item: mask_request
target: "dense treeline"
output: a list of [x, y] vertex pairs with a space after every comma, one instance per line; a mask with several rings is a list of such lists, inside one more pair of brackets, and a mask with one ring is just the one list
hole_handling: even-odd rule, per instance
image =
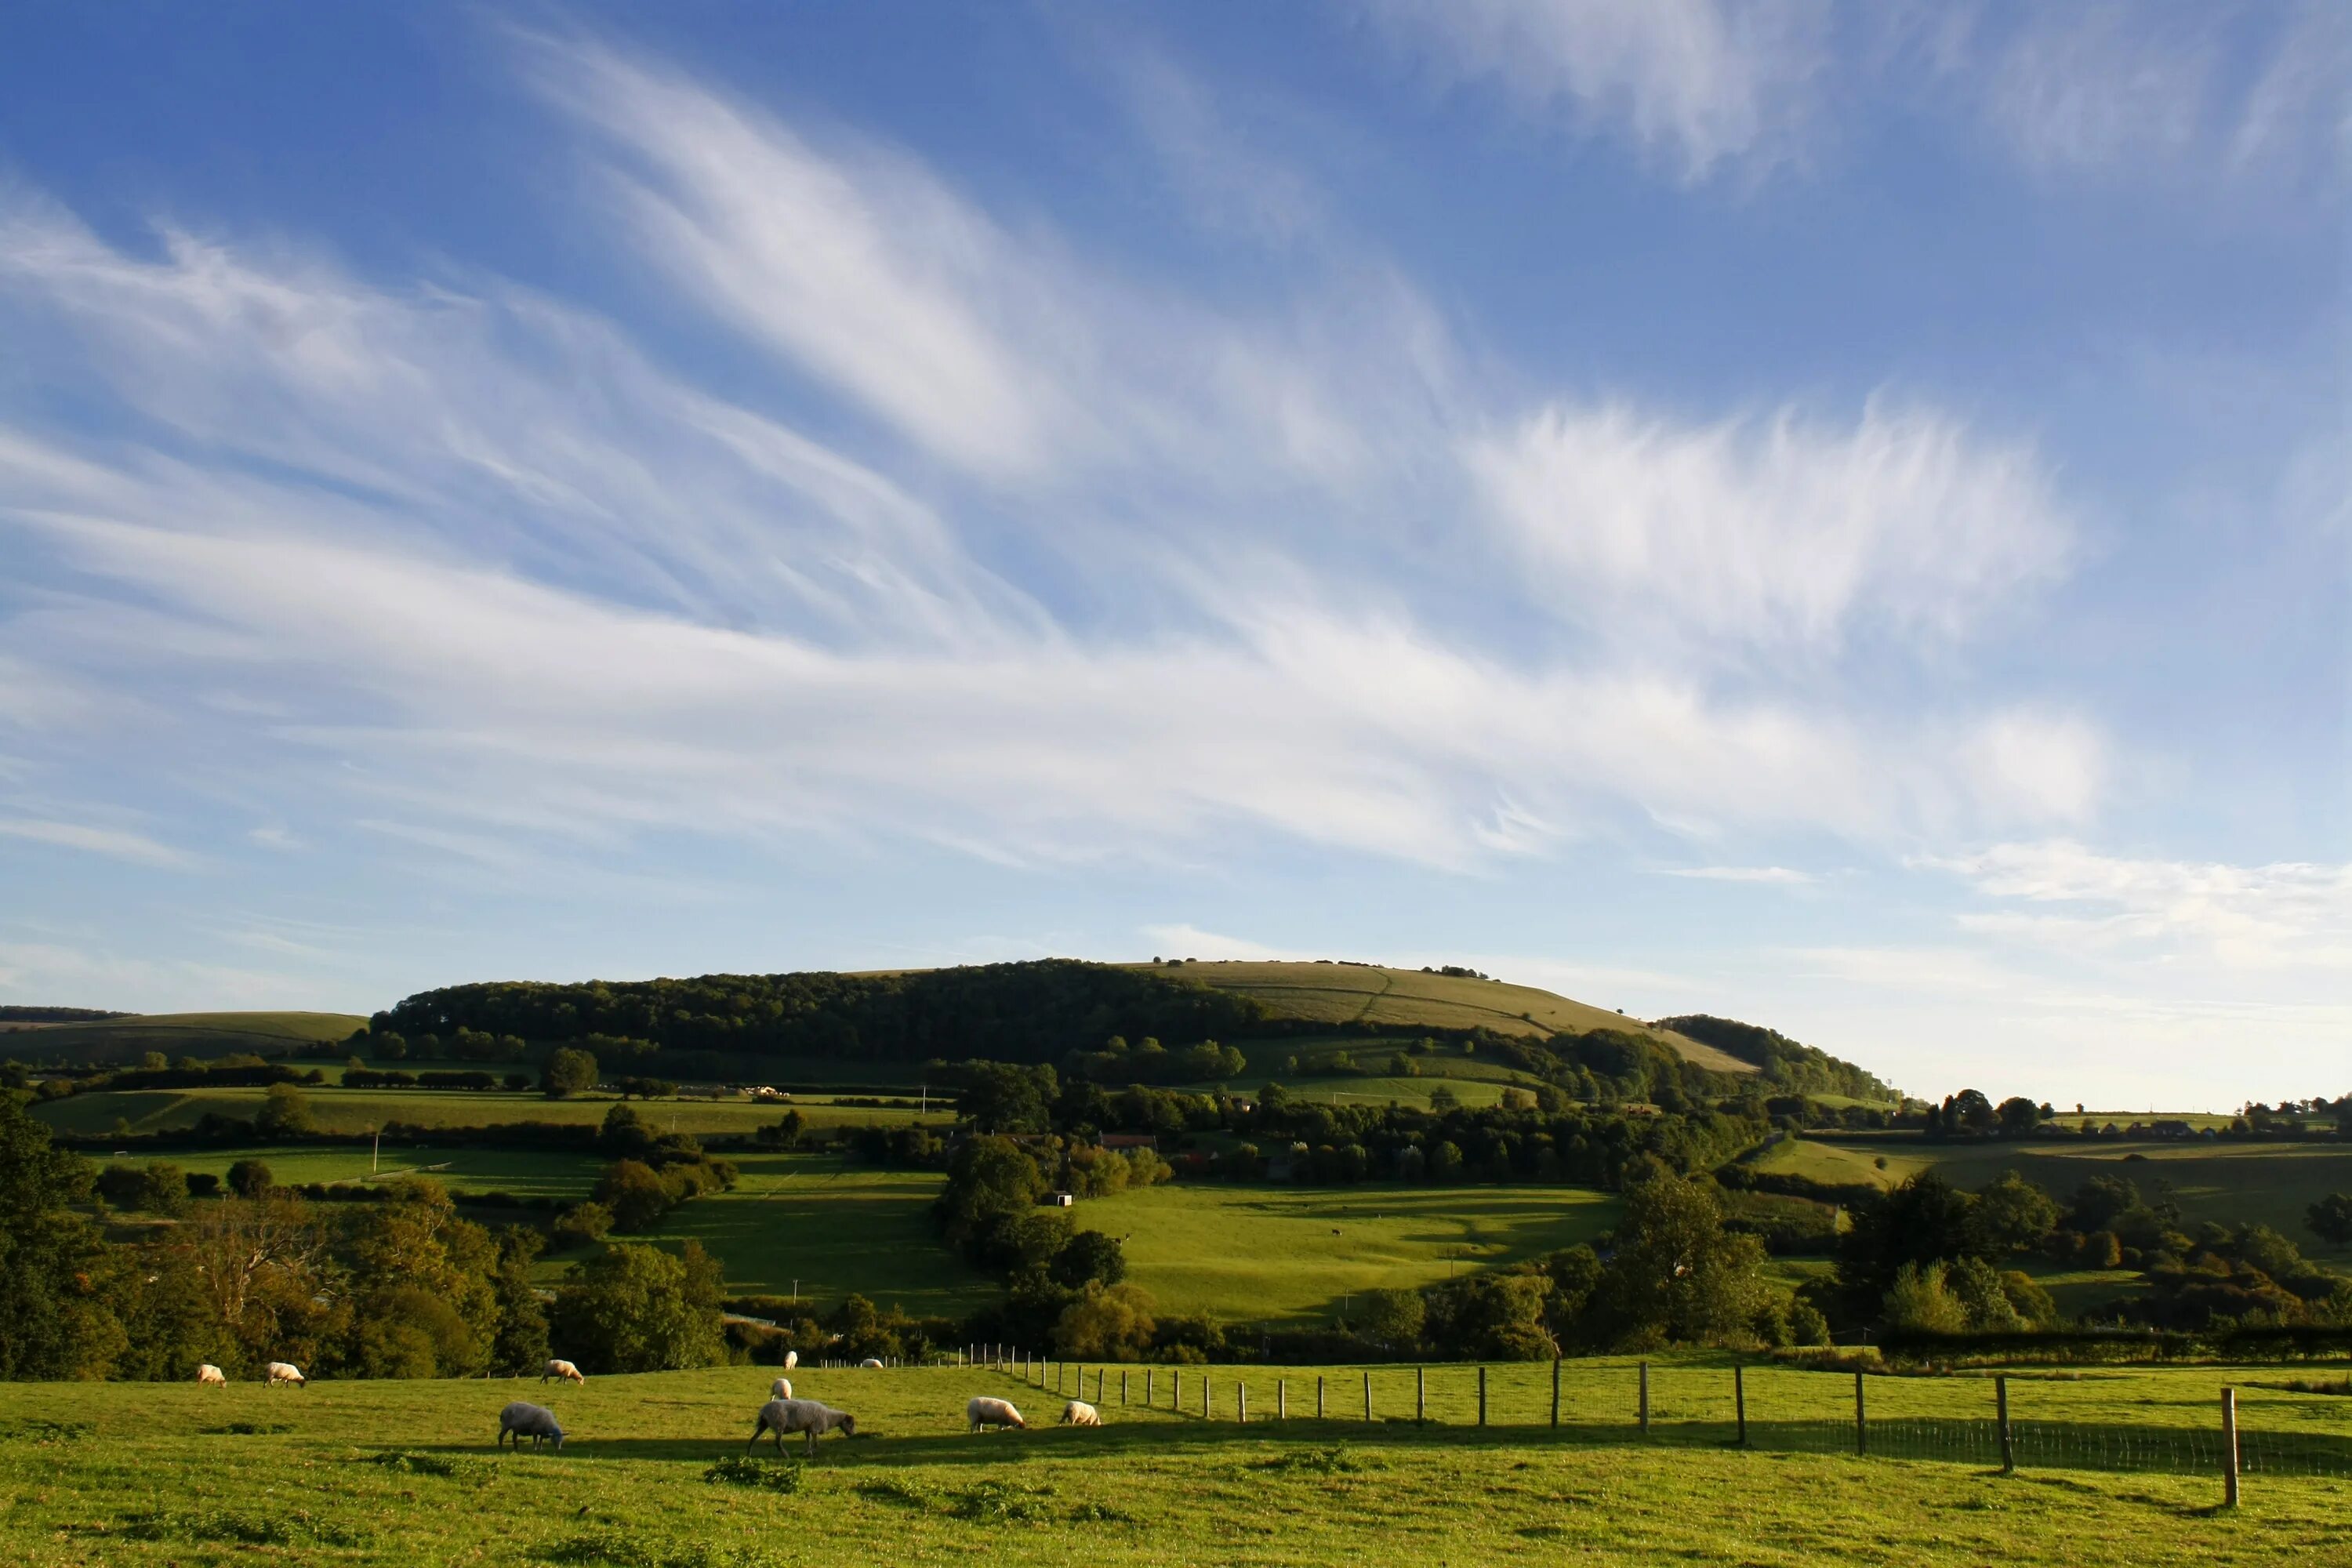
[[1257, 1002], [1157, 973], [1076, 961], [1049, 960], [899, 973], [856, 975], [819, 972], [765, 975], [719, 975], [633, 983], [467, 984], [422, 993], [375, 1016], [372, 1026], [412, 1037], [469, 1030], [541, 1042], [583, 1040], [592, 1036], [645, 1041], [662, 1050], [911, 1061], [971, 1057], [1022, 1062], [1055, 1062], [1070, 1051], [1094, 1049], [1110, 1034], [1193, 1041], [1246, 1031], [1265, 1017]]
[[1870, 1072], [1766, 1027], [1706, 1015], [1686, 1015], [1655, 1020], [1653, 1027], [1672, 1030], [1755, 1066], [1765, 1083], [1780, 1091], [1802, 1094], [1836, 1094], [1861, 1100], [1893, 1102], [1901, 1100], [1899, 1093]]
[[9, 1005], [0, 1006], [0, 1025], [89, 1022], [133, 1016], [121, 1012], [74, 1007]]

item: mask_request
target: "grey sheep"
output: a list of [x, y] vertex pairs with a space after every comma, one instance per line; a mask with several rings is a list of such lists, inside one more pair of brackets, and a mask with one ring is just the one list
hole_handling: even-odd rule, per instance
[[856, 1436], [856, 1418], [812, 1399], [771, 1399], [759, 1411], [746, 1453], [764, 1436], [772, 1431], [778, 1453], [782, 1454], [783, 1438], [788, 1434], [805, 1434], [808, 1456], [814, 1457], [817, 1438], [822, 1433], [838, 1429], [846, 1436]]
[[557, 1450], [561, 1450], [565, 1436], [551, 1410], [538, 1405], [519, 1401], [507, 1405], [500, 1413], [498, 1445], [503, 1445], [510, 1436], [517, 1449], [525, 1435], [530, 1436], [536, 1450], [543, 1440], [551, 1439]]

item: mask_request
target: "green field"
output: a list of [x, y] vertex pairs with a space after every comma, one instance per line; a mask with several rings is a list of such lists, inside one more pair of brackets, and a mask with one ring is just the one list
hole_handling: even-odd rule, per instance
[[2304, 1227], [2304, 1214], [2311, 1203], [2331, 1192], [2352, 1192], [2352, 1146], [2322, 1143], [2082, 1141], [2072, 1140], [1936, 1144], [1899, 1135], [1787, 1140], [1762, 1153], [1756, 1169], [1792, 1173], [1828, 1183], [1891, 1184], [1931, 1166], [1959, 1186], [1976, 1188], [2012, 1168], [2063, 1200], [2094, 1175], [2119, 1175], [2134, 1181], [2150, 1199], [2159, 1180], [2171, 1183], [2185, 1217], [2191, 1222], [2265, 1223], [2293, 1238], [2307, 1256], [2340, 1262], [2352, 1260], [2352, 1248], [2328, 1246]]
[[1606, 1028], [1651, 1037], [1705, 1067], [1727, 1072], [1751, 1073], [1753, 1066], [1673, 1032], [1650, 1028], [1638, 1019], [1532, 987], [1370, 965], [1284, 962], [1225, 961], [1133, 966], [1257, 998], [1277, 1016], [1329, 1023], [1364, 1022], [1398, 1027], [1486, 1028], [1501, 1033], [1538, 1036]]
[[[1541, 1080], [1492, 1058], [1462, 1055], [1451, 1047], [1415, 1056], [1409, 1051], [1418, 1037], [1398, 1036], [1370, 1039], [1241, 1040], [1230, 1042], [1244, 1054], [1248, 1067], [1223, 1085], [1236, 1091], [1254, 1092], [1276, 1080], [1296, 1099], [1333, 1102], [1400, 1103], [1426, 1109], [1432, 1089], [1443, 1084], [1468, 1106], [1496, 1105], [1506, 1087], [1530, 1087]], [[1360, 1068], [1384, 1069], [1391, 1058], [1402, 1054], [1417, 1068], [1417, 1076], [1362, 1076]], [[1352, 1059], [1360, 1072], [1333, 1072], [1328, 1064], [1343, 1055]], [[1295, 1058], [1300, 1066], [1294, 1073], [1287, 1064]]]
[[[362, 1134], [394, 1121], [430, 1127], [460, 1127], [530, 1121], [594, 1125], [602, 1122], [615, 1101], [608, 1095], [551, 1101], [534, 1092], [407, 1089], [348, 1089], [333, 1087], [304, 1089], [319, 1124], [325, 1131]], [[134, 1133], [192, 1128], [206, 1111], [250, 1119], [267, 1096], [260, 1087], [178, 1089], [111, 1090], [77, 1095], [39, 1104], [34, 1112], [52, 1127], [70, 1132], [102, 1136], [121, 1118]], [[679, 1097], [634, 1103], [640, 1115], [658, 1131], [685, 1131], [699, 1135], [750, 1132], [778, 1121], [786, 1107], [742, 1099], [710, 1100]], [[839, 1105], [822, 1098], [802, 1097], [793, 1102], [810, 1125], [817, 1127], [860, 1124], [910, 1125], [921, 1120], [918, 1110]], [[944, 1127], [952, 1118], [935, 1110], [931, 1121]]]
[[190, 1172], [223, 1175], [238, 1160], [256, 1157], [268, 1165], [275, 1182], [291, 1186], [319, 1183], [381, 1183], [413, 1176], [425, 1176], [457, 1191], [505, 1192], [520, 1197], [584, 1198], [606, 1163], [593, 1154], [536, 1151], [442, 1149], [386, 1143], [374, 1162], [366, 1144], [323, 1150], [315, 1146], [240, 1148], [236, 1150], [175, 1152], [156, 1156]]
[[1319, 1321], [1340, 1312], [1349, 1292], [1426, 1285], [1456, 1271], [1512, 1262], [1590, 1240], [1613, 1218], [1616, 1204], [1600, 1193], [1554, 1187], [1435, 1188], [1374, 1185], [1333, 1189], [1202, 1183], [1171, 1184], [1082, 1202], [1071, 1212], [1076, 1224], [1124, 1238], [1130, 1279], [1148, 1289], [1165, 1312], [1207, 1314], [1227, 1323]]
[[[814, 1563], [1160, 1563], [1358, 1564], [1369, 1555], [1435, 1563], [1541, 1562], [2082, 1565], [2206, 1563], [2319, 1564], [2352, 1554], [2341, 1479], [2296, 1479], [2260, 1469], [2267, 1447], [2294, 1431], [2343, 1430], [2342, 1401], [2249, 1390], [2242, 1407], [2252, 1473], [2240, 1510], [2220, 1513], [2213, 1475], [2151, 1472], [2083, 1450], [2079, 1468], [2035, 1466], [2001, 1479], [1979, 1458], [1856, 1458], [1818, 1447], [1850, 1435], [1851, 1380], [1834, 1374], [1752, 1370], [1748, 1389], [1758, 1448], [1727, 1448], [1730, 1378], [1717, 1359], [1658, 1360], [1649, 1437], [1633, 1431], [1633, 1368], [1622, 1363], [1569, 1363], [1561, 1431], [1548, 1428], [1549, 1367], [1492, 1368], [1489, 1430], [1475, 1430], [1475, 1369], [1431, 1368], [1431, 1425], [1360, 1420], [1362, 1373], [1349, 1369], [1213, 1368], [1213, 1416], [1200, 1415], [1201, 1372], [1182, 1373], [1183, 1415], [1168, 1411], [1171, 1368], [1154, 1373], [1159, 1409], [1119, 1403], [1117, 1372], [1106, 1383], [1104, 1428], [1053, 1427], [1059, 1395], [987, 1370], [797, 1371], [795, 1390], [857, 1415], [857, 1438], [826, 1437], [794, 1493], [705, 1482], [711, 1463], [740, 1452], [771, 1373], [757, 1367], [597, 1379], [576, 1390], [509, 1382], [319, 1383], [306, 1388], [58, 1384], [0, 1386], [0, 1556], [22, 1564], [570, 1563], [631, 1568], [757, 1568]], [[2219, 1384], [2269, 1376], [2200, 1370], [2011, 1384], [2021, 1438], [2079, 1423], [2176, 1456], [2210, 1440]], [[1881, 1455], [1980, 1432], [1990, 1393], [1986, 1380], [1870, 1379]], [[545, 1399], [571, 1435], [562, 1452], [494, 1454], [497, 1409], [514, 1397]], [[966, 1436], [961, 1406], [979, 1392], [1013, 1398], [1036, 1424], [1029, 1431]], [[1377, 1415], [1411, 1415], [1412, 1369], [1371, 1368]], [[1331, 1419], [1310, 1418], [1316, 1378], [1328, 1385]], [[1292, 1419], [1269, 1422], [1280, 1381]], [[1234, 1421], [1245, 1378], [1253, 1422]], [[1130, 1401], [1141, 1398], [1141, 1369], [1128, 1369]]]
[[84, 1065], [108, 1065], [134, 1062], [149, 1051], [159, 1051], [175, 1060], [183, 1055], [205, 1059], [240, 1051], [279, 1056], [295, 1047], [344, 1039], [369, 1022], [363, 1016], [278, 1011], [136, 1015], [115, 1019], [40, 1026], [0, 1032], [0, 1056]]
[[929, 1215], [944, 1180], [936, 1173], [872, 1170], [824, 1155], [753, 1153], [736, 1157], [742, 1175], [735, 1191], [707, 1195], [677, 1208], [649, 1238], [673, 1244], [698, 1238], [724, 1264], [728, 1288], [736, 1293], [787, 1295], [793, 1291], [828, 1310], [852, 1292], [918, 1315], [965, 1315], [1001, 1298], [1001, 1287], [964, 1265], [943, 1247]]

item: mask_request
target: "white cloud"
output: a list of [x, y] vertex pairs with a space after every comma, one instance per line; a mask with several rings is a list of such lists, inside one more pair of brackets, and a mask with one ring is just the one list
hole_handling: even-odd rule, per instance
[[140, 865], [179, 869], [193, 864], [188, 856], [142, 834], [121, 829], [35, 818], [0, 818], [0, 836], [92, 853]]
[[1827, 0], [1764, 0], [1749, 5], [1714, 0], [1368, 0], [1366, 9], [1395, 43], [1423, 59], [1440, 82], [1493, 83], [1523, 114], [1559, 122], [1575, 132], [1621, 135], [1688, 181], [1702, 180], [1727, 163], [1772, 161], [1791, 154], [1812, 112], [1816, 76], [1827, 67]]
[[1977, 438], [1948, 416], [1873, 402], [1851, 429], [1826, 426], [1786, 411], [1771, 418], [1686, 427], [1618, 406], [1547, 408], [1501, 434], [1471, 441], [1466, 459], [1510, 542], [1562, 607], [1598, 625], [1633, 627], [1644, 639], [1684, 633], [1744, 644], [1833, 647], [1858, 625], [1915, 637], [1950, 639], [2058, 576], [2069, 556], [2072, 523], [2031, 448]]
[[2255, 866], [2123, 858], [2104, 854], [2070, 840], [2001, 844], [1972, 856], [1936, 859], [1925, 863], [1959, 874], [1987, 895], [2032, 904], [2071, 906], [2047, 914], [2001, 910], [1967, 913], [1963, 922], [1974, 931], [2076, 949], [2125, 952], [2182, 949], [2209, 957], [2231, 969], [2274, 970], [2305, 966], [2352, 974], [2352, 866], [2289, 862]]
[[1820, 880], [1815, 875], [1792, 868], [1775, 866], [1766, 867], [1710, 866], [1703, 867], [1661, 868], [1661, 874], [1687, 879], [1738, 883], [1778, 885], [1809, 885]]

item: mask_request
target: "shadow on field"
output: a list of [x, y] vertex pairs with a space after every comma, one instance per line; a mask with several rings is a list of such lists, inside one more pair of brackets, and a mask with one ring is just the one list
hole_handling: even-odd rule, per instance
[[[1135, 1457], [1223, 1456], [1242, 1464], [1285, 1465], [1290, 1457], [1344, 1447], [1372, 1467], [1384, 1453], [1487, 1449], [1737, 1449], [1736, 1428], [1729, 1423], [1663, 1423], [1644, 1436], [1634, 1424], [1480, 1427], [1411, 1421], [1287, 1420], [1250, 1423], [1165, 1417], [1087, 1429], [1042, 1426], [1028, 1431], [893, 1436], [886, 1427], [819, 1440], [814, 1464], [846, 1468], [1093, 1461]], [[2014, 1449], [2021, 1470], [2216, 1475], [2222, 1460], [2218, 1435], [2176, 1426], [2019, 1422], [2014, 1426]], [[1998, 1430], [1990, 1421], [1900, 1418], [1870, 1424], [1867, 1459], [1927, 1460], [1996, 1468], [2000, 1461]], [[2242, 1435], [2243, 1468], [2251, 1475], [2352, 1477], [2352, 1436], [2305, 1432]], [[572, 1461], [630, 1460], [707, 1463], [746, 1452], [742, 1436], [718, 1432], [697, 1438], [574, 1437], [561, 1457]], [[1854, 1435], [1850, 1421], [1750, 1422], [1748, 1448], [1755, 1453], [1854, 1457]], [[485, 1454], [488, 1445], [411, 1445], [420, 1452]], [[797, 1461], [804, 1451], [800, 1439], [788, 1439], [782, 1456]], [[751, 1451], [772, 1459], [778, 1451], [770, 1438]]]

